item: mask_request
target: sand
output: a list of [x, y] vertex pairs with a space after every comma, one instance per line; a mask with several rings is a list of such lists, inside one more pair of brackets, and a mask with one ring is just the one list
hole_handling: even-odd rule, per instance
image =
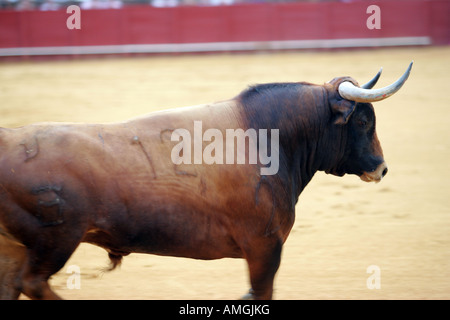
[[[392, 83], [403, 73], [410, 61], [415, 60], [410, 78], [399, 93], [387, 100], [375, 104], [378, 133], [390, 171], [380, 184], [368, 184], [353, 176], [335, 177], [318, 172], [301, 196], [296, 209], [296, 222], [283, 250], [281, 266], [275, 280], [274, 299], [450, 299], [450, 293], [450, 129], [450, 100], [449, 95], [450, 47], [369, 50], [244, 54], [232, 55], [228, 54], [113, 58], [42, 62], [0, 63], [0, 127], [14, 127], [41, 121], [107, 122], [123, 120], [156, 110], [210, 102], [231, 98], [250, 84], [281, 81], [306, 81], [321, 84], [337, 76], [351, 75], [361, 83], [368, 81], [383, 66], [383, 75], [377, 87]], [[102, 249], [83, 243], [60, 272], [52, 276], [51, 283], [57, 293], [68, 299], [236, 299], [249, 289], [247, 264], [241, 258], [206, 261], [138, 254], [126, 256], [120, 269], [110, 272], [101, 271], [108, 265], [107, 253]], [[72, 288], [74, 276], [72, 266], [80, 269], [79, 288]]]

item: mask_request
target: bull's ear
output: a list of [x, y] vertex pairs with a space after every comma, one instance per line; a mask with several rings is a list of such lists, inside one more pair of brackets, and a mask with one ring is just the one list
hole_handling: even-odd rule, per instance
[[356, 106], [356, 102], [344, 99], [339, 94], [338, 90], [339, 84], [345, 81], [349, 81], [357, 85], [357, 82], [353, 79], [349, 77], [338, 77], [340, 78], [335, 78], [324, 85], [328, 92], [328, 98], [333, 116], [333, 120], [335, 124], [340, 125], [345, 125], [354, 111]]
[[356, 102], [347, 100], [340, 98], [336, 98], [338, 99], [332, 99], [330, 102], [332, 111], [334, 118], [334, 123], [338, 125], [345, 125], [354, 111], [356, 106]]

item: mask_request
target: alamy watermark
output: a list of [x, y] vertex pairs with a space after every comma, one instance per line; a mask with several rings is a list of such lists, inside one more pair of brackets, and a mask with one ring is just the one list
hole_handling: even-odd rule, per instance
[[71, 14], [67, 19], [66, 21], [66, 25], [69, 30], [77, 29], [81, 29], [81, 10], [79, 6], [75, 5], [71, 5], [67, 7], [66, 12], [66, 13]]
[[376, 29], [381, 29], [381, 10], [379, 6], [375, 5], [371, 5], [367, 7], [366, 12], [367, 14], [371, 14], [366, 21], [366, 24], [367, 28], [371, 30]]
[[[67, 288], [71, 290], [77, 289], [81, 289], [81, 268], [77, 265], [69, 265], [67, 268], [66, 273], [69, 274], [66, 283]], [[366, 270], [366, 274], [367, 273], [371, 275], [366, 279], [366, 287], [371, 290], [376, 289], [381, 289], [381, 268], [376, 265], [369, 265]], [[184, 310], [184, 313], [188, 314], [187, 310]], [[244, 312], [245, 314], [245, 309]]]
[[76, 289], [81, 289], [81, 270], [79, 266], [77, 265], [68, 265], [66, 273], [71, 275], [67, 278], [66, 284], [67, 288], [71, 290]]
[[366, 272], [370, 274], [372, 274], [367, 278], [366, 282], [366, 285], [368, 289], [381, 289], [381, 270], [379, 266], [375, 265], [371, 265], [367, 267]]
[[[81, 30], [81, 8], [76, 5], [71, 5], [66, 8], [66, 13], [70, 14], [66, 21], [66, 25], [69, 30], [75, 30], [73, 29]], [[366, 8], [366, 13], [371, 15], [366, 19], [366, 27], [371, 30], [376, 29], [381, 29], [381, 8], [377, 5], [371, 5]]]
[[[225, 138], [222, 131], [215, 128], [206, 129], [203, 133], [203, 125], [202, 121], [194, 121], [193, 126], [193, 138], [190, 131], [184, 128], [180, 128], [173, 131], [171, 135], [171, 141], [179, 141], [172, 149], [171, 156], [172, 162], [177, 165], [184, 164], [257, 164], [258, 162], [263, 165], [260, 169], [260, 175], [273, 175], [277, 173], [279, 168], [279, 129], [270, 129], [270, 150], [268, 147], [268, 129], [262, 129], [257, 130], [250, 128], [245, 131], [242, 129], [225, 129]], [[209, 142], [204, 148], [203, 147], [203, 142]]]

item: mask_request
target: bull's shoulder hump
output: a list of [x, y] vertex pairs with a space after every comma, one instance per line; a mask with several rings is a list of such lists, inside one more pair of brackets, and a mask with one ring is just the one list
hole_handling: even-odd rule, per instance
[[237, 101], [233, 100], [226, 100], [222, 101], [202, 104], [185, 106], [181, 107], [169, 108], [151, 112], [146, 114], [131, 118], [127, 122], [152, 118], [166, 117], [182, 115], [197, 114], [201, 113], [205, 114], [213, 110], [219, 112], [225, 109], [236, 106]]
[[225, 119], [234, 119], [238, 113], [238, 103], [234, 100], [227, 100], [212, 103], [173, 108], [154, 112], [139, 116], [128, 120], [124, 124], [137, 125], [142, 125], [147, 126], [151, 123], [154, 127], [169, 128], [173, 129], [191, 124], [194, 121], [203, 121], [205, 125], [208, 123], [221, 122]]

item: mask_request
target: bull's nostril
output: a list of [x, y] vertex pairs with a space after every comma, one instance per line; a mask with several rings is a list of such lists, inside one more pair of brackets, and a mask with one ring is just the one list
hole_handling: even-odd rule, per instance
[[388, 170], [387, 166], [383, 171], [382, 173], [382, 177], [383, 177], [387, 174]]

